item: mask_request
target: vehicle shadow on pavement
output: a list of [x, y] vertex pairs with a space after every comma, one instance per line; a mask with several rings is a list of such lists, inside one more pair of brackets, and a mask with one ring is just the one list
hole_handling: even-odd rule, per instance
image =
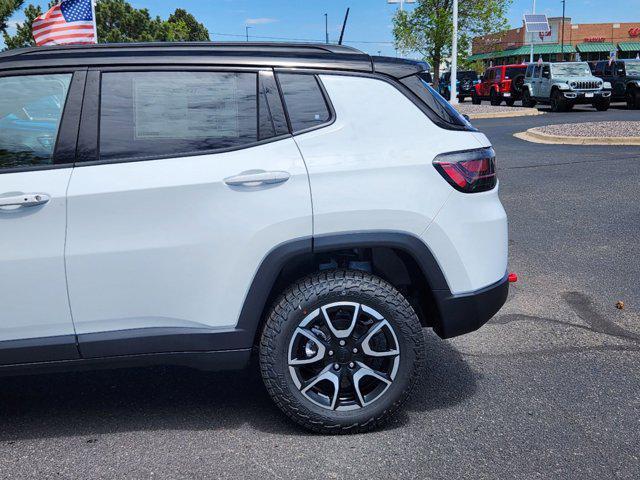
[[[160, 368], [132, 369], [0, 378], [0, 442], [10, 443], [21, 440], [74, 436], [87, 437], [86, 442], [95, 442], [98, 435], [140, 431], [180, 430], [205, 431], [237, 429], [245, 426], [265, 432], [304, 435], [309, 434], [288, 420], [270, 401], [256, 368], [236, 372], [210, 373], [183, 368]], [[385, 429], [394, 429], [409, 421], [411, 411], [426, 411], [444, 408], [457, 404], [474, 393], [476, 386], [475, 376], [458, 352], [448, 342], [440, 340], [431, 332], [426, 332], [427, 366], [410, 401]]]

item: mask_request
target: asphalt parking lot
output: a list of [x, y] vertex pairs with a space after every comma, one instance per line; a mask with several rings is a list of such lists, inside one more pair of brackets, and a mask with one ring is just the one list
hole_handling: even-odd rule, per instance
[[[546, 123], [638, 119], [640, 112], [614, 108], [606, 113], [578, 107], [574, 112], [473, 122], [493, 141], [498, 156], [502, 199], [510, 219], [510, 269], [520, 275], [506, 306], [490, 323], [474, 334], [444, 342], [426, 331], [428, 367], [410, 403], [385, 430], [363, 435], [335, 437], [308, 434], [286, 420], [269, 400], [257, 373], [209, 374], [183, 369], [129, 370], [0, 378], [0, 478], [190, 478], [297, 479], [334, 478], [567, 479], [640, 478], [640, 153], [640, 147], [540, 145], [515, 139], [513, 133]], [[614, 307], [621, 299], [625, 310]]]

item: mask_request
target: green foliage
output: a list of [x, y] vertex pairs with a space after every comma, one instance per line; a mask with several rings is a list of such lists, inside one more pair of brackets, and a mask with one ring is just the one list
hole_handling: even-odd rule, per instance
[[204, 25], [198, 22], [194, 16], [183, 9], [177, 9], [166, 21], [158, 17], [152, 18], [147, 9], [136, 9], [125, 0], [99, 0], [96, 9], [96, 13], [99, 41], [103, 43], [115, 43], [161, 41], [209, 41], [209, 32]]
[[8, 26], [8, 21], [11, 16], [21, 7], [25, 0], [0, 0], [0, 32], [5, 32]]
[[23, 14], [25, 18], [24, 22], [18, 24], [14, 35], [10, 35], [5, 31], [3, 32], [3, 36], [6, 47], [6, 49], [11, 49], [32, 46], [34, 42], [32, 34], [32, 24], [36, 17], [40, 16], [43, 13], [40, 7], [29, 4], [24, 10]]
[[[147, 9], [137, 9], [125, 0], [99, 0], [96, 7], [96, 17], [98, 32], [98, 39], [100, 43], [117, 43], [163, 41], [209, 41], [209, 32], [204, 25], [198, 22], [194, 16], [183, 9], [178, 9], [166, 20], [162, 20], [159, 16], [152, 17]], [[2, 32], [7, 49], [31, 46], [35, 44], [31, 32], [32, 23], [35, 18], [43, 13], [39, 6], [29, 4], [24, 10], [25, 21], [18, 25], [15, 36]], [[0, 9], [4, 2], [17, 1], [21, 2], [25, 0], [0, 0]]]
[[[393, 21], [393, 31], [395, 39], [396, 48], [403, 53], [417, 52], [432, 64], [434, 81], [438, 79], [443, 59], [450, 56], [453, 30], [452, 17], [452, 10], [453, 0], [419, 0], [416, 8], [412, 11], [397, 11]], [[512, 0], [459, 0], [458, 10], [459, 14], [458, 61], [461, 66], [466, 66], [466, 60], [473, 37], [486, 34], [505, 30], [508, 26], [505, 13]]]

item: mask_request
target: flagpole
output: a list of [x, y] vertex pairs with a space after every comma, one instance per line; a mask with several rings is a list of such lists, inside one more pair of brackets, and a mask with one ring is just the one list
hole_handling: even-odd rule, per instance
[[97, 0], [91, 0], [94, 28], [95, 40], [97, 45], [98, 41], [98, 34], [97, 25], [96, 10], [96, 6]]

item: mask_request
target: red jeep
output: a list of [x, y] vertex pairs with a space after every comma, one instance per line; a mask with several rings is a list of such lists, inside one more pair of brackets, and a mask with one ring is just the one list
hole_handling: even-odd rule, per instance
[[527, 64], [519, 64], [517, 65], [504, 65], [491, 67], [486, 70], [479, 84], [475, 85], [475, 89], [472, 93], [472, 103], [478, 105], [484, 100], [490, 100], [491, 105], [498, 106], [504, 99], [508, 106], [512, 106], [516, 100], [521, 99], [522, 91]]

